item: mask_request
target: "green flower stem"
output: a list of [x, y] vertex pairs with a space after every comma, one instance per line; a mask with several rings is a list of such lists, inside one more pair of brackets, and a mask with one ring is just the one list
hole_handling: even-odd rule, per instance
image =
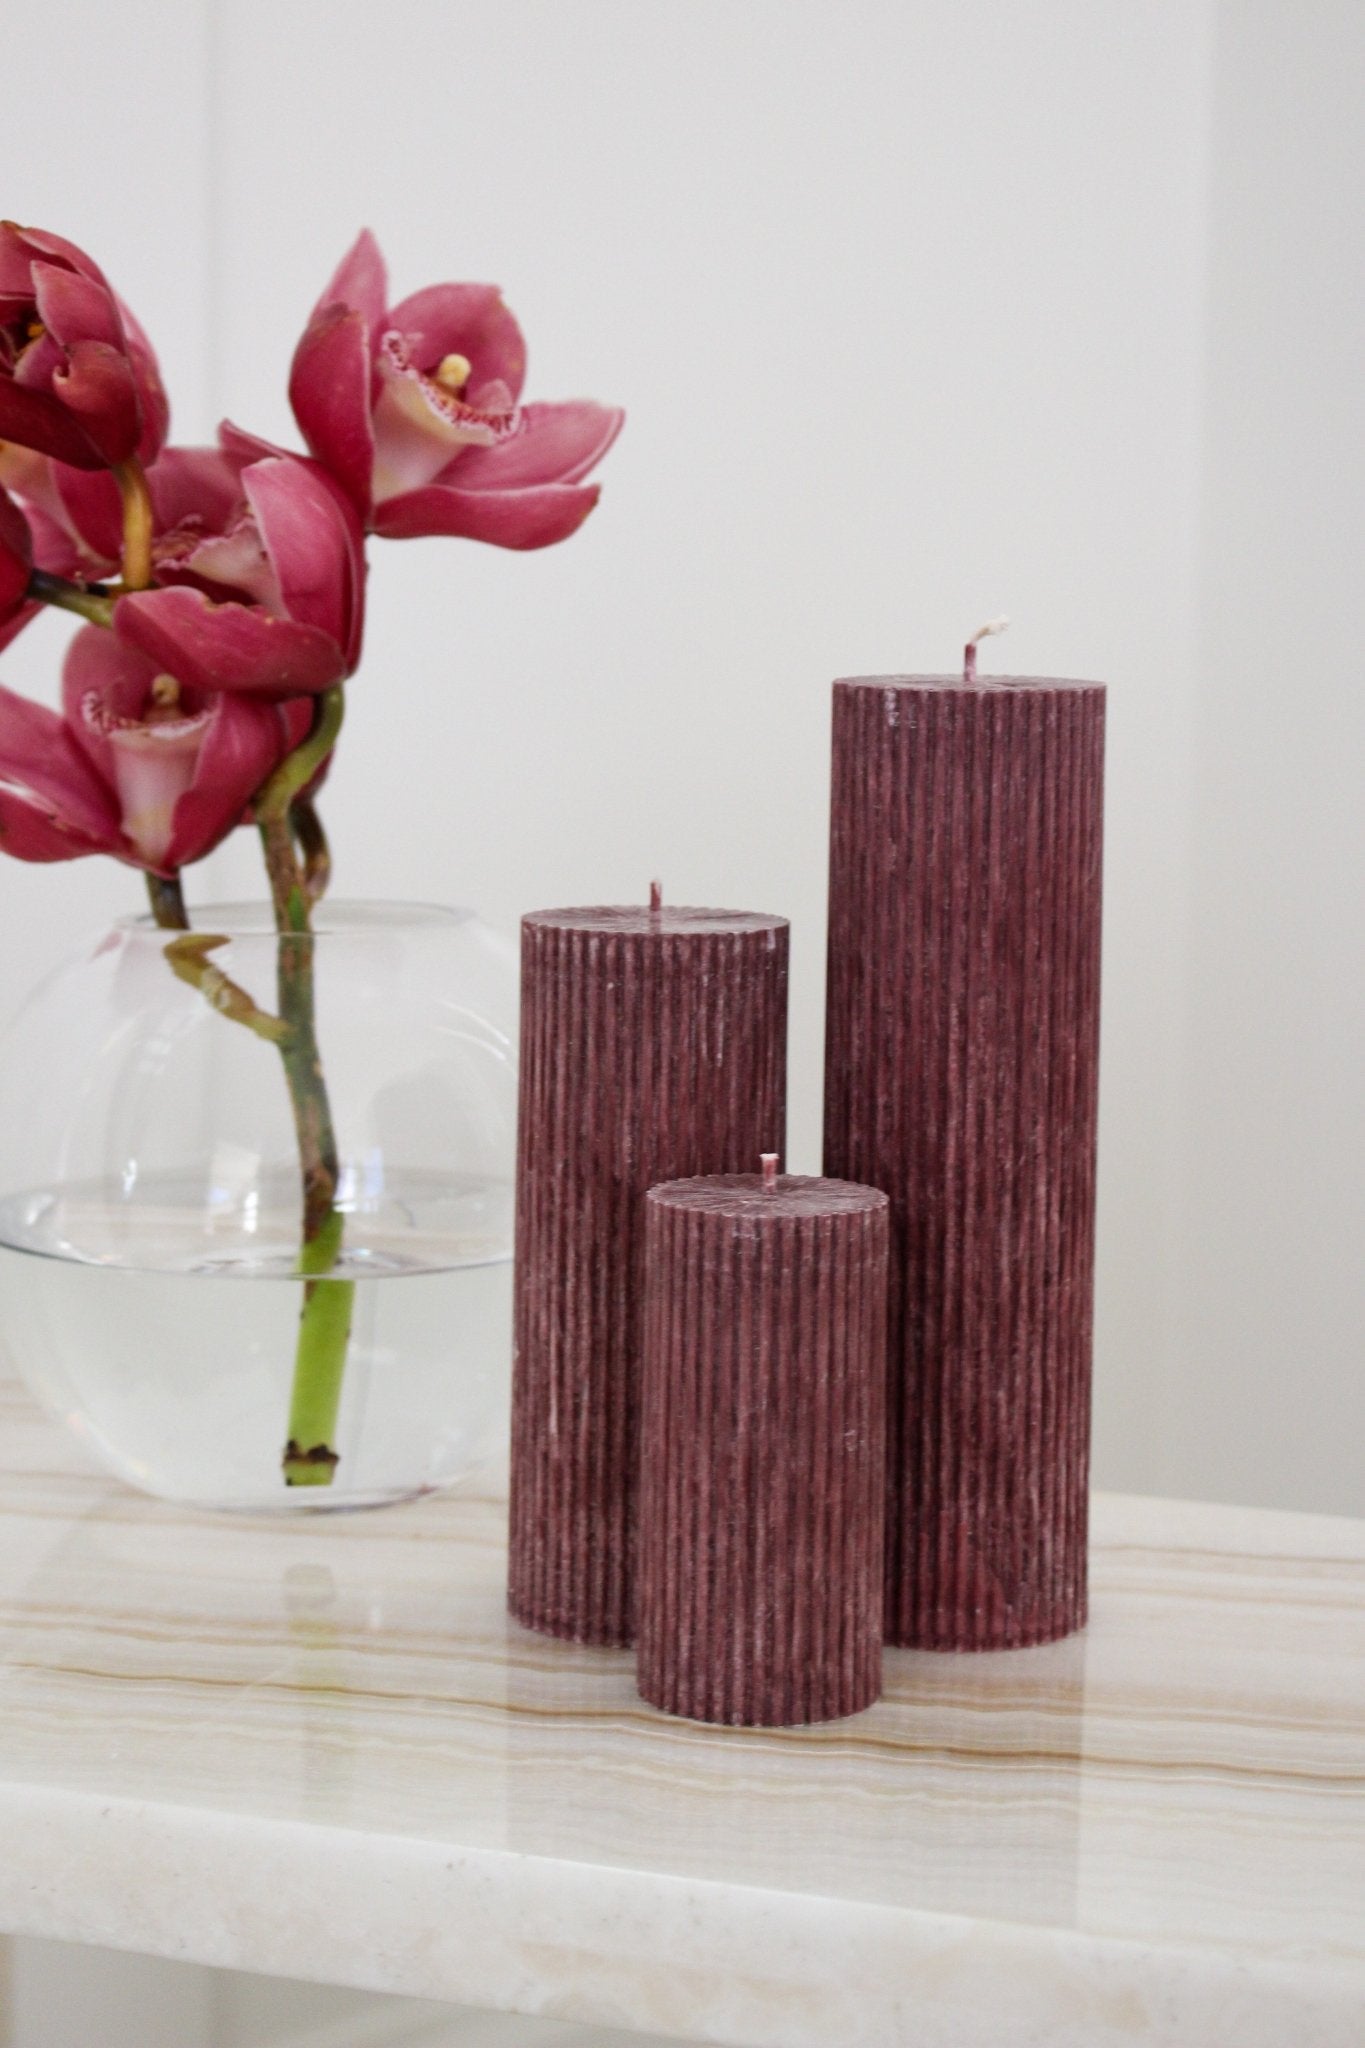
[[[309, 734], [281, 764], [261, 790], [254, 805], [258, 823], [286, 818], [291, 804], [301, 795], [328, 757], [339, 735], [344, 715], [344, 695], [339, 685], [318, 697], [312, 729]], [[272, 889], [277, 884], [272, 870]]]
[[279, 933], [278, 1012], [287, 1034], [279, 1045], [293, 1108], [302, 1177], [303, 1209], [299, 1272], [306, 1277], [283, 1467], [287, 1485], [330, 1485], [338, 1460], [335, 1437], [353, 1310], [355, 1283], [327, 1278], [343, 1248], [344, 1218], [335, 1204], [339, 1175], [339, 1155], [316, 1034], [314, 964], [309, 892], [296, 855], [289, 811], [335, 743], [344, 710], [340, 689], [320, 697], [311, 734], [266, 784], [255, 806]]
[[[288, 1485], [329, 1486], [338, 1460], [334, 1444], [353, 1311], [354, 1283], [320, 1278], [307, 1282], [299, 1329], [284, 1468]], [[332, 1209], [317, 1236], [300, 1249], [300, 1271], [326, 1272], [340, 1253], [345, 1219]]]
[[70, 611], [90, 622], [108, 628], [112, 623], [114, 598], [107, 588], [101, 585], [86, 585], [42, 570], [33, 570], [29, 576], [28, 596], [35, 601]]
[[282, 1021], [259, 1007], [245, 990], [220, 970], [208, 956], [212, 951], [228, 942], [227, 935], [186, 931], [166, 946], [165, 956], [175, 975], [200, 991], [210, 1006], [231, 1020], [240, 1023], [268, 1042], [282, 1046], [290, 1028]]
[[324, 828], [312, 800], [299, 796], [290, 806], [289, 815], [291, 828], [302, 866], [304, 885], [310, 904], [316, 905], [326, 893], [331, 874], [331, 854]]
[[[191, 932], [179, 877], [145, 877], [156, 925], [183, 934], [165, 948], [173, 973], [198, 989], [212, 1008], [278, 1046], [293, 1108], [302, 1179], [303, 1211], [298, 1273], [306, 1281], [298, 1331], [283, 1469], [286, 1485], [329, 1486], [338, 1462], [335, 1439], [353, 1312], [355, 1283], [328, 1278], [342, 1249], [345, 1219], [335, 1204], [339, 1175], [339, 1156], [316, 1032], [313, 939], [309, 912], [327, 872], [326, 840], [303, 792], [336, 741], [345, 707], [339, 688], [319, 699], [312, 732], [267, 782], [254, 805], [269, 877], [278, 938], [278, 1017], [262, 1009], [208, 957], [223, 936]], [[294, 849], [297, 836], [304, 867]]]
[[161, 928], [187, 932], [190, 926], [179, 875], [165, 877], [146, 871], [145, 878], [150, 905], [155, 923]]

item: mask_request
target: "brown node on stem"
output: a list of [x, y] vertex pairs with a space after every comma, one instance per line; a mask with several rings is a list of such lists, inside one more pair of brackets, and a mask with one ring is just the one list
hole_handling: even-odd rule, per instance
[[282, 1462], [286, 1469], [292, 1465], [324, 1467], [334, 1470], [340, 1463], [339, 1454], [328, 1445], [320, 1444], [312, 1446], [305, 1450], [296, 1440], [291, 1438], [285, 1447]]

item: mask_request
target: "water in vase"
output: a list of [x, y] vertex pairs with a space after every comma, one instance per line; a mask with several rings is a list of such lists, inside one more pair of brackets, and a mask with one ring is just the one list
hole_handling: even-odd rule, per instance
[[453, 1483], [489, 1457], [505, 1425], [510, 1339], [511, 1189], [503, 1182], [388, 1174], [377, 1189], [353, 1173], [342, 1187], [347, 1240], [335, 1274], [356, 1284], [336, 1447], [341, 1457], [331, 1488], [285, 1488], [280, 1466], [303, 1284], [298, 1277], [298, 1170], [284, 1167], [233, 1188], [230, 1163], [207, 1195], [202, 1177], [142, 1182], [135, 1191], [94, 1183], [29, 1191], [0, 1201], [0, 1285], [10, 1359], [48, 1408], [75, 1429], [116, 1473], [145, 1490], [193, 1504], [287, 1510], [368, 1505]]

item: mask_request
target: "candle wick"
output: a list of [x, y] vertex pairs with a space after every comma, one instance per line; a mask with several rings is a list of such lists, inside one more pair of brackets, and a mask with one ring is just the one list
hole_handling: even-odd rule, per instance
[[778, 1170], [778, 1155], [774, 1153], [765, 1153], [760, 1155], [764, 1192], [771, 1192], [776, 1189]]
[[651, 913], [658, 913], [662, 907], [662, 882], [656, 879], [650, 883], [649, 898], [649, 905]]
[[1000, 616], [985, 623], [965, 642], [963, 660], [963, 680], [969, 683], [975, 680], [977, 675], [977, 649], [980, 639], [1002, 633], [1010, 623], [1008, 616]]

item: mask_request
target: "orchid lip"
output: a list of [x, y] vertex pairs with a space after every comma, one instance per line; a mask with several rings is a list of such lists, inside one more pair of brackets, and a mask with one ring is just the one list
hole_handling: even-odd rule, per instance
[[409, 339], [393, 329], [383, 336], [380, 347], [383, 368], [391, 375], [417, 381], [433, 410], [453, 427], [481, 427], [496, 437], [513, 431], [518, 419], [517, 408], [484, 409], [473, 405], [459, 395], [460, 390], [467, 387], [473, 376], [473, 367], [465, 357], [449, 353], [433, 371], [423, 371], [412, 361]]
[[117, 746], [128, 747], [183, 745], [187, 739], [199, 737], [212, 715], [208, 708], [194, 712], [156, 707], [151, 717], [134, 717], [112, 711], [94, 691], [90, 691], [81, 704], [82, 715], [90, 729]]
[[217, 534], [204, 534], [192, 545], [166, 561], [166, 568], [186, 570], [221, 588], [226, 598], [235, 598], [240, 592], [270, 615], [284, 618], [287, 614], [277, 576], [254, 518], [245, 510], [236, 521]]
[[194, 782], [204, 737], [212, 715], [209, 710], [185, 714], [167, 707], [160, 717], [130, 718], [112, 711], [91, 691], [82, 702], [82, 714], [89, 726], [107, 739], [113, 754], [113, 778], [120, 806], [122, 830], [141, 858], [155, 867], [164, 860], [173, 841], [175, 808]]
[[376, 502], [429, 484], [467, 447], [494, 447], [517, 430], [521, 418], [515, 406], [493, 411], [472, 405], [439, 379], [443, 370], [452, 377], [466, 360], [447, 355], [432, 374], [416, 367], [409, 338], [392, 329], [382, 337], [379, 354], [380, 388], [372, 411], [376, 445], [371, 488]]

